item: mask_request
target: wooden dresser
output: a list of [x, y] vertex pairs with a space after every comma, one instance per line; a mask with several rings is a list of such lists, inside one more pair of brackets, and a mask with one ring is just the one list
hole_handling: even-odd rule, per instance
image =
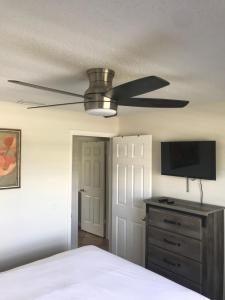
[[[200, 293], [213, 300], [223, 300], [223, 282], [224, 260], [224, 208], [217, 206], [205, 204], [202, 205], [198, 203], [189, 201], [164, 197], [158, 197], [145, 200], [146, 206], [146, 268]], [[168, 199], [171, 204], [164, 202], [159, 202]]]

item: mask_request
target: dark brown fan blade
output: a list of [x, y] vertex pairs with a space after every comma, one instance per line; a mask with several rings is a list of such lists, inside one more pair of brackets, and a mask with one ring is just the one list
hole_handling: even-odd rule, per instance
[[42, 105], [27, 107], [27, 109], [33, 109], [40, 108], [51, 107], [60, 106], [73, 105], [78, 104], [82, 104], [90, 102], [106, 102], [104, 101], [94, 101], [90, 100], [92, 101], [87, 101], [83, 102], [85, 101], [77, 102], [62, 103], [56, 104]]
[[81, 102], [77, 102], [65, 103], [55, 104], [45, 105], [33, 106], [26, 108], [29, 109], [44, 108], [47, 107], [62, 106], [67, 105], [82, 104], [85, 102], [83, 101]]
[[8, 80], [8, 82], [20, 85], [29, 87], [38, 89], [51, 92], [62, 94], [66, 95], [73, 96], [81, 98], [84, 98], [84, 96], [79, 94], [74, 93], [56, 89], [43, 86], [35, 85], [36, 84], [27, 83], [22, 81], [12, 80]]
[[109, 116], [104, 116], [104, 118], [110, 118], [115, 117], [119, 114], [116, 113], [116, 114]]
[[161, 78], [154, 76], [149, 76], [132, 81], [128, 82], [113, 88], [109, 91], [106, 94], [106, 96], [112, 99], [119, 100], [122, 98], [128, 98], [133, 97], [153, 91], [169, 85], [169, 82]]
[[147, 107], [166, 108], [178, 108], [186, 106], [189, 102], [190, 101], [179, 100], [152, 98], [131, 98], [127, 99], [123, 99], [125, 100], [120, 99], [118, 102], [119, 105], [126, 106], [143, 107]]

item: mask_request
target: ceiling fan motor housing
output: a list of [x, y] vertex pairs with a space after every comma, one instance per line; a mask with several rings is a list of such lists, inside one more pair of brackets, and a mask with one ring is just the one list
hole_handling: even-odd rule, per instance
[[112, 81], [115, 74], [113, 70], [105, 68], [92, 68], [87, 71], [89, 82], [89, 87], [85, 93], [85, 101], [84, 106], [86, 111], [91, 114], [96, 115], [111, 116], [117, 114], [117, 103], [111, 99], [105, 96], [105, 93], [112, 89]]

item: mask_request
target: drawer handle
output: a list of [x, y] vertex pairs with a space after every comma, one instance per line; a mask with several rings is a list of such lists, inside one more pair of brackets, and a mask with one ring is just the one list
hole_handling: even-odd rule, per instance
[[175, 263], [171, 261], [166, 258], [164, 258], [163, 261], [169, 265], [176, 267], [180, 267], [180, 263]]
[[178, 222], [172, 220], [164, 219], [163, 221], [166, 223], [173, 225], [181, 226], [181, 224], [182, 223]]
[[177, 243], [169, 240], [165, 238], [162, 240], [166, 243], [171, 245], [180, 247], [182, 245], [179, 243]]

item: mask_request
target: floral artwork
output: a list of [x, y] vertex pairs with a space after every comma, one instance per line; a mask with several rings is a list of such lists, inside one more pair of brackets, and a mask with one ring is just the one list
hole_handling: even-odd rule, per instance
[[20, 147], [21, 131], [12, 129], [0, 129], [0, 189], [11, 188], [16, 188], [20, 187]]

